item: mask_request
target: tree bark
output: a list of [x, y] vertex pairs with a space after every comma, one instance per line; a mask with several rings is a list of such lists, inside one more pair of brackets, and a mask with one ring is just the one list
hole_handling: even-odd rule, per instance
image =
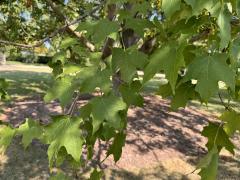
[[2, 65], [6, 64], [6, 55], [2, 52], [0, 52], [0, 65]]

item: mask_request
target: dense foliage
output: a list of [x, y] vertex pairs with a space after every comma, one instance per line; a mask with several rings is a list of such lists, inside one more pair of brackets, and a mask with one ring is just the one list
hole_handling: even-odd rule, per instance
[[[221, 102], [226, 110], [219, 119], [219, 123], [211, 123], [203, 129], [202, 135], [208, 138], [207, 147], [208, 153], [196, 167], [202, 179], [216, 179], [217, 174], [219, 153], [224, 148], [234, 155], [234, 146], [230, 139], [236, 131], [240, 131], [240, 114], [229, 105], [231, 100], [238, 100], [240, 87], [239, 74], [240, 42], [240, 0], [151, 0], [147, 1], [135, 0], [77, 1], [47, 0], [43, 1], [39, 0], [0, 1], [0, 30], [1, 38], [0, 43], [4, 46], [33, 49], [48, 42], [55, 51], [55, 55], [49, 65], [52, 69], [55, 82], [44, 98], [47, 103], [57, 98], [64, 109], [63, 115], [52, 117], [52, 121], [48, 125], [43, 125], [34, 120], [29, 119], [19, 127], [2, 126], [0, 133], [0, 143], [5, 150], [15, 135], [22, 135], [22, 142], [25, 148], [30, 144], [33, 139], [38, 139], [42, 142], [49, 145], [48, 154], [50, 168], [61, 165], [66, 159], [76, 168], [80, 167], [93, 158], [94, 144], [98, 139], [110, 143], [106, 156], [113, 155], [115, 162], [120, 159], [126, 136], [127, 112], [130, 106], [143, 106], [143, 98], [141, 92], [143, 85], [154, 77], [158, 73], [165, 73], [168, 83], [160, 87], [157, 93], [163, 97], [171, 97], [171, 110], [176, 110], [187, 105], [188, 101], [194, 99], [207, 104], [210, 98], [219, 92], [219, 82], [223, 82], [229, 98], [227, 103]], [[85, 105], [79, 109], [76, 102], [81, 94], [94, 94], [93, 98]], [[100, 179], [103, 173], [96, 168], [91, 175], [91, 179]], [[6, 93], [2, 88], [4, 81], [0, 79], [0, 97], [4, 97]], [[138, 74], [139, 70], [144, 72], [143, 78]], [[87, 150], [87, 156], [82, 155], [83, 150]]]

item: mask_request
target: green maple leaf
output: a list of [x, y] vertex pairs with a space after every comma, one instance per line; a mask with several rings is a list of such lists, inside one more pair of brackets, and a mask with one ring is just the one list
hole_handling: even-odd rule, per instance
[[188, 66], [188, 70], [186, 75], [183, 80], [183, 82], [189, 81], [189, 80], [193, 79], [197, 80], [196, 91], [199, 92], [199, 93], [203, 100], [207, 102], [210, 97], [218, 90], [218, 82], [221, 81], [225, 82], [234, 92], [235, 86], [235, 74], [231, 69], [226, 63], [226, 61], [227, 57], [225, 55], [221, 54], [215, 54], [217, 55], [210, 56], [210, 55], [206, 56], [198, 57]]
[[[106, 93], [109, 92], [111, 86], [111, 82], [110, 77], [111, 73], [110, 70], [106, 69], [102, 70], [98, 69], [91, 77], [85, 79], [81, 85], [80, 91], [84, 93], [90, 93], [92, 92], [97, 88], [95, 87], [99, 87], [100, 88], [102, 92]], [[80, 76], [78, 77], [81, 77], [81, 73]]]
[[112, 154], [113, 154], [114, 160], [116, 163], [120, 158], [122, 153], [122, 149], [125, 144], [126, 134], [122, 133], [118, 133], [114, 138], [114, 140], [112, 144], [109, 148], [108, 153], [107, 151], [107, 156], [111, 155]]
[[126, 84], [121, 85], [119, 89], [122, 95], [124, 101], [128, 106], [133, 105], [142, 107], [144, 102], [144, 101], [143, 97], [139, 94], [140, 88], [142, 87], [140, 82], [138, 81], [133, 81], [130, 85]]
[[77, 31], [81, 31], [86, 30], [88, 36], [92, 36], [93, 41], [97, 43], [102, 42], [105, 38], [113, 33], [117, 32], [119, 28], [119, 25], [114, 21], [110, 21], [106, 19], [101, 19], [101, 20], [94, 22], [88, 22], [80, 23], [79, 28], [78, 26]]
[[162, 8], [166, 16], [167, 17], [171, 17], [176, 11], [180, 10], [181, 0], [162, 0]]
[[[76, 74], [81, 73], [79, 72], [84, 71], [84, 68], [78, 65], [72, 64], [66, 64], [65, 66], [64, 64], [63, 71], [60, 76], [64, 77], [64, 76]], [[90, 73], [91, 71], [89, 68]], [[88, 67], [90, 68], [92, 67]]]
[[65, 51], [61, 51], [56, 53], [55, 53], [52, 60], [52, 63], [57, 63], [59, 60], [63, 65], [66, 61], [66, 59], [67, 55]]
[[231, 14], [228, 9], [227, 5], [224, 5], [221, 10], [217, 20], [217, 24], [218, 24], [220, 30], [220, 34], [219, 35], [221, 39], [220, 45], [220, 49], [223, 49], [228, 46], [229, 43], [231, 39], [231, 18], [232, 20]]
[[197, 169], [201, 169], [201, 170], [198, 174], [200, 175], [202, 180], [216, 180], [217, 175], [218, 163], [219, 156], [217, 147], [215, 146], [214, 146], [203, 159], [202, 158], [200, 162], [197, 166]]
[[147, 55], [141, 52], [136, 49], [131, 49], [131, 48], [125, 51], [122, 49], [118, 48], [114, 48], [113, 51], [112, 60], [113, 64], [113, 68], [116, 72], [117, 68], [120, 68], [122, 80], [123, 80], [126, 82], [130, 82], [133, 77], [136, 73], [138, 68], [141, 69], [143, 68], [147, 61]]
[[101, 180], [102, 176], [103, 178], [104, 172], [100, 170], [99, 172], [97, 169], [93, 169], [95, 170], [91, 173], [90, 178], [90, 180]]
[[125, 26], [126, 28], [130, 28], [134, 30], [136, 33], [142, 37], [144, 36], [144, 31], [145, 29], [149, 29], [154, 27], [154, 24], [151, 22], [147, 20], [132, 18], [128, 19], [127, 18]]
[[59, 76], [61, 77], [65, 77], [68, 76], [72, 77], [76, 77], [77, 81], [83, 82], [84, 81], [87, 79], [92, 78], [90, 77], [96, 76], [96, 73], [98, 73], [98, 66], [81, 66], [73, 64], [67, 64], [69, 65], [65, 65], [63, 69], [63, 73]]
[[151, 57], [150, 56], [150, 61], [148, 65], [146, 67], [144, 71], [143, 83], [151, 79], [155, 74], [161, 70], [163, 70], [166, 75], [167, 80], [168, 79], [171, 86], [173, 92], [175, 92], [175, 87], [178, 75], [178, 72], [181, 67], [185, 65], [184, 60], [184, 58], [182, 54], [182, 48], [177, 48], [175, 43], [171, 43], [166, 45], [155, 51]]
[[90, 103], [92, 107], [93, 125], [93, 133], [95, 133], [99, 128], [99, 127], [105, 119], [109, 124], [112, 127], [119, 129], [120, 127], [121, 118], [119, 114], [119, 111], [126, 109], [126, 105], [122, 99], [122, 98], [112, 95], [107, 95], [109, 96], [98, 97], [94, 98]]
[[145, 14], [149, 12], [150, 9], [151, 11], [151, 5], [150, 3], [146, 1], [142, 1], [138, 2], [134, 0], [131, 1], [135, 3], [133, 6], [133, 10], [130, 11], [134, 13], [133, 15], [137, 12]]
[[41, 139], [43, 132], [43, 127], [41, 127], [39, 123], [36, 121], [30, 119], [26, 119], [26, 122], [19, 127], [17, 131], [17, 133], [22, 135], [22, 141], [24, 148], [28, 148], [26, 147], [31, 143], [34, 138]]
[[5, 79], [1, 78], [0, 79], [0, 100], [6, 100], [8, 97], [8, 93], [7, 95], [6, 89], [8, 88], [8, 84]]
[[234, 131], [239, 130], [240, 132], [240, 114], [236, 113], [238, 112], [232, 111], [226, 111], [221, 115], [220, 119], [225, 122], [227, 123], [225, 125], [224, 123], [224, 128], [226, 132], [229, 136], [231, 136], [236, 132]]
[[160, 86], [158, 92], [157, 90], [157, 94], [162, 96], [164, 98], [172, 96], [171, 103], [171, 108], [174, 110], [176, 110], [181, 107], [185, 107], [186, 106], [188, 101], [197, 97], [197, 94], [194, 89], [195, 89], [195, 86], [190, 82], [186, 82], [177, 87], [176, 91], [175, 89], [175, 94], [172, 93], [170, 84], [169, 83], [164, 85]]
[[207, 9], [208, 11], [211, 10], [216, 3], [212, 3], [214, 2], [211, 0], [200, 0], [202, 1], [196, 0], [186, 0], [184, 1], [192, 7], [192, 9], [193, 15], [197, 15], [201, 13], [204, 9]]
[[160, 85], [158, 90], [156, 94], [159, 95], [160, 95], [164, 98], [165, 98], [169, 97], [173, 95], [170, 84], [168, 82], [167, 84], [161, 85]]
[[229, 48], [231, 49], [229, 49], [230, 53], [229, 51], [231, 63], [233, 66], [238, 66], [240, 57], [240, 38], [238, 38], [234, 39], [231, 43]]
[[224, 130], [222, 126], [213, 123], [209, 123], [209, 125], [204, 127], [203, 132], [202, 130], [202, 135], [208, 138], [208, 141], [206, 145], [209, 150], [216, 146], [221, 149], [223, 147], [224, 147], [230, 152], [233, 154], [234, 154], [234, 147], [233, 143], [229, 140], [229, 137]]
[[83, 67], [75, 65], [68, 65], [63, 68], [63, 74], [62, 72], [61, 76], [69, 76], [74, 78], [71, 81], [72, 87], [76, 87], [76, 90], [79, 86], [80, 92], [85, 93], [89, 93], [93, 92], [98, 86], [103, 92], [107, 92], [110, 90], [111, 82], [110, 77], [111, 73], [110, 70], [106, 69], [104, 69], [102, 70], [95, 66]]
[[238, 16], [240, 16], [240, 1], [237, 0], [236, 3], [236, 11]]
[[11, 128], [7, 126], [0, 126], [0, 150], [1, 152], [5, 152], [5, 151], [10, 144], [16, 132], [16, 130]]
[[65, 49], [71, 46], [73, 46], [77, 44], [78, 44], [78, 40], [74, 38], [69, 37], [65, 38], [61, 43], [61, 46], [59, 46], [63, 49]]
[[72, 81], [72, 77], [65, 77], [63, 78], [57, 79], [52, 88], [50, 88], [47, 92], [47, 93], [44, 98], [45, 102], [50, 102], [51, 100], [58, 99], [60, 100], [61, 106], [64, 106], [70, 103], [72, 99], [73, 94], [75, 89], [73, 88]]
[[89, 117], [91, 113], [92, 109], [92, 107], [90, 103], [87, 104], [81, 107], [80, 112], [80, 117], [82, 117], [84, 119]]
[[116, 133], [114, 128], [110, 126], [106, 123], [103, 123], [100, 134], [101, 134], [101, 139], [105, 141], [109, 141], [112, 137], [114, 137]]
[[81, 90], [79, 91], [85, 93], [89, 93], [93, 92], [98, 86], [104, 92], [108, 92], [110, 89], [111, 84], [110, 77], [110, 70], [105, 69], [101, 70], [96, 67], [92, 66], [88, 67], [82, 67], [75, 65], [70, 65], [65, 65], [63, 69], [63, 73], [60, 74], [52, 87], [47, 92], [47, 93], [44, 98], [45, 101], [48, 102], [55, 99], [59, 99], [62, 106], [65, 106], [71, 102], [73, 95], [75, 90]]
[[197, 95], [197, 93], [195, 91], [195, 86], [193, 84], [189, 83], [185, 83], [181, 85], [176, 89], [176, 92], [171, 102], [171, 107], [173, 110], [177, 110], [180, 107], [184, 107], [186, 106], [188, 101], [192, 99], [195, 99]]
[[67, 116], [58, 116], [54, 118], [52, 123], [45, 127], [45, 137], [44, 137], [47, 143], [50, 144], [48, 148], [48, 154], [50, 167], [52, 167], [53, 163], [58, 159], [58, 154], [61, 148], [64, 147], [69, 155], [71, 155], [76, 162], [79, 162], [82, 150], [82, 146], [84, 141], [79, 127], [82, 120], [78, 118], [71, 118]]
[[7, 83], [5, 79], [1, 78], [0, 79], [0, 88], [7, 89], [9, 84]]

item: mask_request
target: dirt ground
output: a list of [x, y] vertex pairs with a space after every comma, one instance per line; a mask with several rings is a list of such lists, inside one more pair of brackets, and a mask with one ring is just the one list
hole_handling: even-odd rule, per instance
[[[102, 167], [105, 171], [105, 179], [113, 180], [117, 179], [136, 180], [156, 180], [161, 179], [165, 180], [186, 179], [199, 180], [197, 173], [191, 173], [199, 159], [206, 153], [205, 145], [206, 139], [199, 134], [208, 121], [215, 121], [217, 117], [215, 112], [211, 111], [206, 111], [193, 104], [176, 112], [169, 111], [169, 101], [154, 95], [144, 96], [144, 108], [131, 108], [128, 113], [128, 119], [127, 138], [121, 159], [115, 164], [111, 156], [106, 160]], [[0, 156], [0, 180], [29, 180], [27, 179], [42, 180], [49, 179], [51, 173], [48, 167], [47, 150], [47, 146], [35, 141], [32, 144], [28, 149], [24, 150], [20, 142], [20, 138], [16, 138], [11, 145], [6, 154]], [[35, 90], [39, 90], [39, 81], [29, 87], [28, 91], [21, 90], [22, 94], [13, 101], [4, 104], [2, 113], [0, 119], [4, 121], [9, 121], [15, 126], [19, 126], [25, 119], [30, 117], [43, 122], [49, 121], [49, 115], [55, 115], [61, 113], [62, 109], [56, 101], [45, 105], [42, 96], [43, 91], [38, 91], [38, 95], [33, 95]], [[238, 148], [234, 157], [224, 151], [221, 156], [218, 179], [235, 180], [240, 180], [240, 153], [239, 149], [240, 145], [239, 136], [235, 136], [233, 141]], [[4, 75], [10, 75], [11, 70], [15, 72], [21, 70], [35, 72], [39, 73], [39, 67], [26, 65], [8, 65], [0, 67], [0, 72], [6, 71]], [[63, 171], [72, 176], [78, 174], [78, 179], [84, 179], [89, 172], [89, 168], [75, 172], [63, 165]], [[96, 153], [96, 160], [100, 160], [104, 159], [105, 147], [101, 142], [98, 142], [95, 149]], [[13, 92], [21, 86], [32, 80], [28, 78], [32, 75], [25, 72], [24, 77], [21, 73], [22, 82], [14, 81], [15, 85]], [[41, 73], [48, 73], [50, 70], [46, 67], [41, 67]], [[87, 101], [81, 99], [78, 103], [79, 107]], [[34, 78], [38, 77], [36, 73]], [[42, 74], [38, 76], [42, 78]]]
[[[203, 127], [209, 121], [215, 120], [217, 118], [204, 111], [200, 110], [193, 106], [174, 112], [169, 112], [169, 102], [157, 96], [145, 96], [145, 103], [144, 108], [130, 108], [128, 115], [128, 124], [126, 145], [124, 146], [122, 157], [116, 165], [111, 157], [105, 161], [103, 168], [106, 169], [106, 179], [196, 179], [200, 179], [197, 174], [191, 174], [198, 159], [206, 153], [204, 146], [206, 139], [201, 136], [200, 133]], [[0, 179], [27, 179], [48, 179], [49, 175], [48, 165], [46, 151], [46, 147], [37, 142], [33, 142], [31, 147], [24, 151], [17, 138], [11, 146], [5, 155], [0, 156]], [[9, 121], [16, 126], [22, 123], [26, 117], [30, 117], [44, 121], [49, 121], [49, 114], [57, 114], [62, 111], [58, 103], [44, 104], [39, 96], [31, 99], [20, 100], [7, 105], [4, 109], [4, 112], [0, 118], [5, 121]], [[219, 179], [239, 179], [240, 175], [240, 163], [236, 159], [240, 157], [238, 151], [235, 157], [231, 157], [228, 153], [224, 153], [221, 158], [224, 159], [224, 163], [221, 163]], [[104, 159], [104, 147], [101, 143], [96, 145], [96, 153], [99, 159]], [[87, 101], [83, 100], [79, 102], [79, 106]], [[239, 145], [239, 140], [237, 137], [234, 141]]]

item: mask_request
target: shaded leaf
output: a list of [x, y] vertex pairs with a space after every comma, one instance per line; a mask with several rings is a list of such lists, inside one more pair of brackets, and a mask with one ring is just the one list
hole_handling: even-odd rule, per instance
[[65, 51], [62, 51], [55, 53], [52, 59], [52, 63], [57, 63], [57, 61], [60, 61], [63, 65], [66, 61], [66, 59], [67, 55]]
[[74, 38], [68, 37], [66, 38], [61, 42], [61, 46], [59, 46], [63, 49], [66, 49], [67, 48], [75, 45], [78, 44], [78, 40]]
[[127, 18], [125, 26], [126, 28], [130, 28], [134, 30], [136, 33], [142, 37], [144, 36], [144, 30], [149, 29], [154, 27], [154, 24], [151, 22], [147, 20], [132, 18], [128, 19]]
[[238, 112], [232, 111], [226, 111], [221, 115], [220, 119], [225, 122], [227, 123], [225, 125], [224, 123], [224, 128], [226, 132], [229, 136], [231, 136], [236, 132], [234, 131], [239, 130], [240, 132], [240, 114], [236, 113]]
[[16, 130], [11, 128], [7, 126], [0, 126], [0, 150], [1, 152], [5, 152], [5, 151], [10, 144], [12, 140], [13, 136], [14, 137]]
[[178, 72], [181, 67], [184, 66], [184, 58], [182, 54], [182, 50], [181, 48], [177, 48], [175, 43], [171, 43], [171, 44], [164, 45], [163, 47], [155, 51], [151, 57], [150, 56], [150, 60], [149, 64], [146, 67], [144, 71], [143, 83], [149, 80], [157, 73], [161, 70], [163, 70], [166, 75], [166, 77], [169, 81], [173, 92], [175, 91], [175, 87], [178, 75]]
[[133, 77], [136, 73], [138, 68], [142, 69], [147, 62], [147, 55], [141, 52], [136, 49], [129, 49], [125, 51], [122, 49], [118, 48], [114, 48], [112, 57], [113, 67], [115, 71], [119, 67], [121, 72], [121, 76], [124, 81], [126, 82], [130, 82]]
[[22, 141], [24, 148], [28, 148], [26, 147], [31, 143], [33, 139], [38, 138], [36, 139], [41, 139], [42, 137], [43, 131], [43, 127], [41, 127], [39, 123], [36, 121], [30, 119], [26, 119], [26, 122], [20, 126], [17, 130], [17, 133], [22, 135]]
[[117, 22], [106, 20], [108, 19], [101, 19], [101, 20], [94, 22], [88, 22], [80, 23], [79, 28], [78, 26], [77, 30], [80, 31], [86, 30], [88, 35], [91, 36], [92, 36], [93, 41], [97, 43], [102, 42], [107, 37], [113, 33], [117, 32], [119, 28], [119, 24], [118, 26]]
[[100, 170], [99, 172], [97, 169], [93, 169], [95, 170], [91, 173], [90, 178], [90, 180], [101, 180], [101, 178], [102, 178], [104, 174], [103, 171]]
[[166, 16], [167, 17], [171, 17], [176, 11], [180, 10], [181, 0], [162, 0], [162, 8]]
[[123, 132], [116, 134], [116, 136], [114, 138], [114, 140], [112, 144], [109, 148], [108, 153], [107, 151], [107, 156], [111, 155], [112, 154], [113, 154], [114, 160], [116, 163], [120, 158], [122, 153], [122, 149], [125, 144], [126, 134], [125, 134]]
[[197, 97], [197, 94], [194, 89], [195, 89], [195, 85], [191, 84], [191, 82], [186, 82], [177, 87], [176, 91], [175, 89], [175, 94], [172, 93], [171, 87], [169, 83], [164, 85], [160, 86], [158, 92], [157, 90], [157, 94], [162, 96], [164, 98], [168, 97], [172, 97], [171, 102], [171, 106], [172, 110], [176, 110], [181, 107], [185, 107], [187, 104], [189, 100], [194, 99]]
[[203, 159], [202, 158], [200, 162], [197, 166], [197, 169], [200, 169], [201, 167], [201, 171], [199, 172], [199, 176], [200, 174], [202, 180], [216, 180], [217, 176], [218, 162], [219, 157], [218, 150], [216, 146], [214, 146]]
[[97, 87], [101, 89], [101, 91], [105, 93], [109, 92], [110, 88], [112, 84], [110, 78], [111, 73], [110, 70], [106, 69], [102, 70], [98, 69], [91, 77], [85, 79], [81, 85], [80, 91], [84, 93], [90, 93], [94, 91]]
[[65, 173], [60, 172], [58, 173], [54, 176], [52, 176], [51, 175], [50, 180], [69, 180], [71, 179], [64, 174]]
[[223, 6], [218, 17], [217, 22], [220, 30], [220, 34], [219, 35], [221, 39], [220, 45], [220, 49], [223, 49], [228, 46], [229, 43], [231, 39], [231, 24], [230, 24], [232, 17], [231, 19], [231, 14], [228, 9], [227, 5], [226, 5], [224, 6]]
[[139, 93], [141, 86], [140, 82], [138, 81], [133, 81], [130, 85], [124, 84], [120, 86], [120, 89], [119, 89], [122, 95], [124, 101], [128, 106], [133, 105], [142, 107], [144, 102], [144, 99], [143, 98]]
[[202, 135], [208, 138], [208, 141], [206, 145], [209, 150], [211, 150], [215, 145], [219, 148], [225, 147], [227, 150], [233, 154], [234, 154], [234, 147], [233, 143], [229, 140], [229, 137], [224, 130], [222, 126], [217, 124], [211, 123], [209, 123], [209, 125], [204, 127], [203, 132], [202, 130]]
[[188, 66], [188, 70], [186, 75], [183, 80], [183, 82], [185, 82], [193, 79], [197, 80], [196, 91], [199, 92], [199, 93], [203, 100], [207, 102], [210, 97], [218, 90], [218, 82], [221, 81], [225, 82], [234, 92], [235, 86], [235, 74], [226, 63], [227, 56], [226, 56], [222, 54], [216, 54], [212, 56], [206, 55], [207, 56], [198, 57]]
[[202, 1], [196, 0], [185, 0], [186, 3], [190, 5], [191, 5], [193, 11], [193, 15], [197, 15], [199, 14], [205, 9], [209, 10], [213, 8], [214, 4], [212, 0], [200, 0]]
[[9, 85], [6, 81], [5, 79], [1, 78], [0, 79], [0, 100], [4, 100], [8, 99], [8, 95], [6, 91], [6, 89], [7, 89]]
[[230, 56], [231, 63], [234, 67], [235, 66], [239, 67], [240, 53], [240, 38], [237, 38], [233, 40], [230, 45], [230, 54], [229, 52]]
[[57, 79], [53, 86], [53, 87], [48, 90], [46, 95], [44, 96], [44, 100], [45, 102], [49, 102], [55, 99], [59, 99], [61, 104], [61, 106], [65, 106], [71, 102], [73, 94], [75, 90], [73, 87], [72, 82], [72, 78], [70, 77], [67, 77], [63, 78]]
[[186, 106], [188, 101], [192, 99], [196, 99], [194, 98], [198, 95], [197, 94], [195, 91], [195, 85], [191, 84], [191, 82], [189, 83], [185, 83], [180, 85], [176, 90], [176, 92], [171, 102], [171, 107], [173, 110], [177, 110], [180, 107], [184, 107]]
[[109, 96], [96, 97], [90, 101], [91, 106], [92, 106], [93, 126], [93, 133], [95, 133], [99, 128], [99, 127], [104, 120], [106, 120], [109, 124], [111, 126], [117, 129], [120, 128], [121, 116], [120, 118], [119, 111], [126, 109], [126, 105], [122, 99], [122, 98], [112, 95], [107, 95]]

